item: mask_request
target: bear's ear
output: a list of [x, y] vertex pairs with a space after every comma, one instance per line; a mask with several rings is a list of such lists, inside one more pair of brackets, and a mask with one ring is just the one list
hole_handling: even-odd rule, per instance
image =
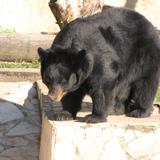
[[75, 69], [80, 67], [84, 61], [86, 55], [86, 51], [85, 50], [82, 50], [78, 51], [78, 53], [72, 55], [71, 57], [71, 61], [72, 67], [73, 65]]
[[80, 50], [78, 53], [78, 58], [80, 58], [80, 60], [84, 58], [86, 56], [86, 52], [83, 48], [83, 50]]
[[71, 85], [75, 85], [77, 82], [77, 77], [75, 73], [72, 73], [69, 78], [69, 84]]
[[42, 61], [45, 59], [46, 55], [46, 51], [43, 49], [39, 47], [37, 51], [38, 51], [38, 54], [41, 62]]
[[84, 50], [79, 50], [81, 51], [77, 51], [79, 52], [73, 55], [72, 56], [72, 64], [74, 65], [81, 64], [83, 61], [86, 55], [86, 51]]

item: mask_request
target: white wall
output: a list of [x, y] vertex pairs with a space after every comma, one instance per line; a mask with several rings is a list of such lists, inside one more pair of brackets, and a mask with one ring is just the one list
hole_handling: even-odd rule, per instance
[[[48, 5], [49, 0], [0, 0], [0, 27], [5, 28], [11, 29], [15, 29], [17, 33], [32, 33], [32, 34], [36, 33], [45, 32], [56, 32], [60, 29], [59, 28], [55, 21], [53, 14], [52, 14]], [[135, 10], [139, 12], [145, 16], [147, 18], [159, 29], [160, 29], [160, 0], [138, 0], [138, 1], [135, 6]], [[104, 0], [104, 3], [109, 5], [116, 6], [120, 6], [124, 7], [126, 4], [126, 0]], [[131, 3], [135, 0], [128, 0], [129, 3]], [[68, 4], [70, 1], [68, 0]], [[85, 0], [80, 0], [83, 1]]]
[[60, 29], [59, 28], [55, 23], [55, 20], [49, 8], [48, 3], [49, 0], [0, 0], [0, 27], [5, 28], [14, 29], [19, 33], [31, 33], [50, 32], [54, 32]]
[[[160, 0], [138, 0], [137, 1], [134, 9], [143, 15], [149, 20], [159, 29], [160, 29]], [[104, 0], [104, 3], [110, 5], [115, 6], [119, 6], [124, 7], [126, 4], [126, 2], [127, 0], [108, 0]], [[130, 0], [128, 0], [128, 1], [130, 3], [132, 3], [137, 0]]]

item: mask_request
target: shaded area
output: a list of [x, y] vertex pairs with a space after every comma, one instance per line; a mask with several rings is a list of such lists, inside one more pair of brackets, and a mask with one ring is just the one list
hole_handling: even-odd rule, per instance
[[40, 115], [39, 102], [37, 98], [37, 91], [35, 85], [34, 85], [30, 82], [19, 82], [17, 83], [0, 83], [0, 89], [1, 87], [0, 96], [0, 159], [3, 160], [38, 160], [39, 158], [39, 148], [40, 136], [41, 122]]

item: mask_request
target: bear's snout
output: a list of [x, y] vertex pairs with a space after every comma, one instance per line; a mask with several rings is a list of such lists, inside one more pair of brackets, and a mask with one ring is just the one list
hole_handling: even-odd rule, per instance
[[58, 85], [54, 87], [49, 87], [48, 90], [49, 88], [48, 96], [54, 101], [59, 102], [66, 93], [64, 91], [63, 87], [59, 85]]

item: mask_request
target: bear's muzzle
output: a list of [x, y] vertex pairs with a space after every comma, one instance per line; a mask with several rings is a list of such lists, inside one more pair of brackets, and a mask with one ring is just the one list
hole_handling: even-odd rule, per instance
[[49, 89], [48, 95], [53, 101], [58, 102], [59, 102], [66, 93], [64, 91], [63, 87], [59, 85], [58, 85], [54, 87], [51, 86], [47, 88]]

